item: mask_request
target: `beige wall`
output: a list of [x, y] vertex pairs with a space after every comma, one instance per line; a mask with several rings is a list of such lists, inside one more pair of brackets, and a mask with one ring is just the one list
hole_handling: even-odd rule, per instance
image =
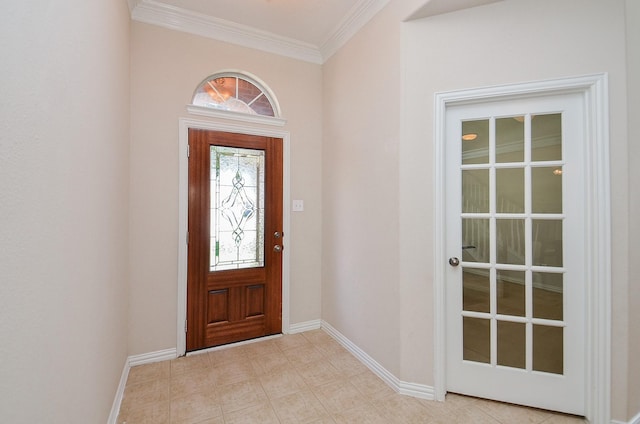
[[178, 236], [178, 122], [180, 117], [204, 119], [188, 115], [186, 108], [197, 85], [206, 77], [220, 70], [234, 69], [249, 72], [264, 81], [276, 95], [287, 123], [283, 129], [291, 134], [291, 198], [305, 200], [305, 212], [291, 212], [291, 234], [285, 234], [285, 247], [291, 253], [290, 294], [290, 320], [293, 324], [320, 319], [321, 175], [320, 171], [321, 139], [321, 66], [277, 56], [159, 27], [133, 22], [132, 27], [131, 62], [131, 126], [130, 271], [131, 275], [130, 314], [130, 355], [176, 347]]
[[[412, 184], [416, 180], [430, 188], [434, 177], [427, 165], [433, 156], [433, 93], [449, 90], [605, 72], [609, 73], [611, 161], [612, 206], [613, 356], [612, 407], [614, 418], [626, 421], [635, 409], [628, 405], [631, 393], [637, 393], [638, 379], [631, 381], [629, 361], [633, 351], [629, 341], [630, 308], [629, 295], [634, 291], [630, 285], [628, 243], [637, 238], [630, 235], [628, 197], [630, 187], [628, 170], [627, 81], [625, 58], [625, 1], [580, 0], [544, 1], [506, 1], [482, 7], [429, 18], [405, 24], [404, 40], [407, 98], [405, 114], [406, 126], [401, 146], [400, 166], [403, 171], [400, 182], [401, 204], [401, 237], [400, 252], [409, 266], [400, 284], [416, 280], [425, 282], [422, 299], [427, 307], [432, 304], [432, 262], [415, 248], [422, 239], [430, 240], [434, 237], [430, 229], [417, 232], [412, 222], [423, 217], [429, 226], [434, 208], [431, 192], [415, 196]], [[430, 320], [414, 327], [429, 338], [433, 324]]]
[[109, 0], [83, 1], [64, 0], [56, 2], [4, 2], [0, 16], [0, 93], [0, 327], [0, 423], [106, 423], [127, 355], [128, 252], [129, 46], [129, 16], [126, 2]]

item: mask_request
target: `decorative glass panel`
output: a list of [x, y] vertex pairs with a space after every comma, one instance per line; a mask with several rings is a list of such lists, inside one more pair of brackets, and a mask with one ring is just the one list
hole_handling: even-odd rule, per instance
[[212, 146], [210, 154], [211, 167], [210, 178], [211, 199], [210, 203], [210, 271], [259, 267], [264, 266], [264, 151], [216, 146]]
[[230, 73], [212, 75], [198, 86], [192, 100], [192, 105], [253, 115], [271, 116], [272, 117], [276, 116], [274, 104], [266, 90], [259, 87], [258, 83], [252, 80], [247, 76]]
[[489, 245], [490, 223], [489, 219], [465, 219], [462, 219], [462, 233], [463, 237], [462, 244], [462, 250], [463, 261], [472, 262], [489, 262], [490, 256]]
[[502, 264], [513, 264], [524, 265], [525, 261], [525, 223], [524, 219], [496, 219], [496, 262]]

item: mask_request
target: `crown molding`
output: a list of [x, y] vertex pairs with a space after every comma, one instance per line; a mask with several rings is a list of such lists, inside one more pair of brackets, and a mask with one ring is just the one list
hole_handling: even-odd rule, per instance
[[316, 64], [322, 64], [337, 51], [377, 13], [387, 4], [390, 0], [361, 0], [356, 3], [323, 43], [321, 47], [264, 31], [240, 24], [166, 4], [156, 0], [127, 0], [130, 10], [132, 20], [155, 25], [259, 50]]
[[323, 58], [323, 62], [327, 60], [335, 53], [354, 35], [376, 15], [383, 8], [388, 4], [390, 0], [361, 0], [353, 6], [342, 20], [334, 29], [329, 36], [321, 46], [320, 51]]
[[260, 30], [247, 26], [169, 5], [153, 0], [128, 0], [136, 2], [131, 13], [132, 20], [155, 25], [247, 47], [304, 61], [318, 64], [322, 64], [322, 57], [318, 49], [313, 45]]

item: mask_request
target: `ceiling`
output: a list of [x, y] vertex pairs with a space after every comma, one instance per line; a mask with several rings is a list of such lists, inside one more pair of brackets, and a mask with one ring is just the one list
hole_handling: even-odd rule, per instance
[[[336, 51], [391, 0], [128, 0], [132, 19], [265, 51], [315, 63], [322, 63]], [[414, 19], [494, 2], [500, 0], [410, 0], [418, 6], [422, 5], [409, 19]]]

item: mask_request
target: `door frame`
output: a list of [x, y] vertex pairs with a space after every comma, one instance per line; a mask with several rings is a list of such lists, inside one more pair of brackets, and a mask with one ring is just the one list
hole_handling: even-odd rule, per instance
[[583, 76], [445, 92], [435, 94], [434, 152], [434, 199], [435, 209], [434, 232], [434, 385], [436, 399], [443, 401], [446, 393], [446, 301], [445, 297], [446, 251], [446, 164], [445, 160], [446, 136], [446, 115], [449, 107], [475, 103], [571, 93], [582, 93], [586, 121], [585, 128], [586, 221], [587, 233], [585, 274], [586, 298], [586, 341], [587, 345], [585, 379], [587, 385], [586, 418], [593, 423], [610, 422], [611, 364], [611, 266], [609, 147], [608, 105], [608, 74], [602, 73]]
[[283, 140], [283, 218], [284, 248], [282, 252], [282, 333], [288, 333], [290, 325], [290, 252], [291, 248], [290, 225], [290, 165], [290, 135], [288, 131], [264, 128], [246, 124], [240, 124], [225, 122], [217, 122], [179, 118], [179, 179], [178, 244], [177, 330], [177, 356], [184, 356], [186, 352], [187, 287], [187, 253], [188, 209], [188, 155], [189, 128], [279, 138]]

